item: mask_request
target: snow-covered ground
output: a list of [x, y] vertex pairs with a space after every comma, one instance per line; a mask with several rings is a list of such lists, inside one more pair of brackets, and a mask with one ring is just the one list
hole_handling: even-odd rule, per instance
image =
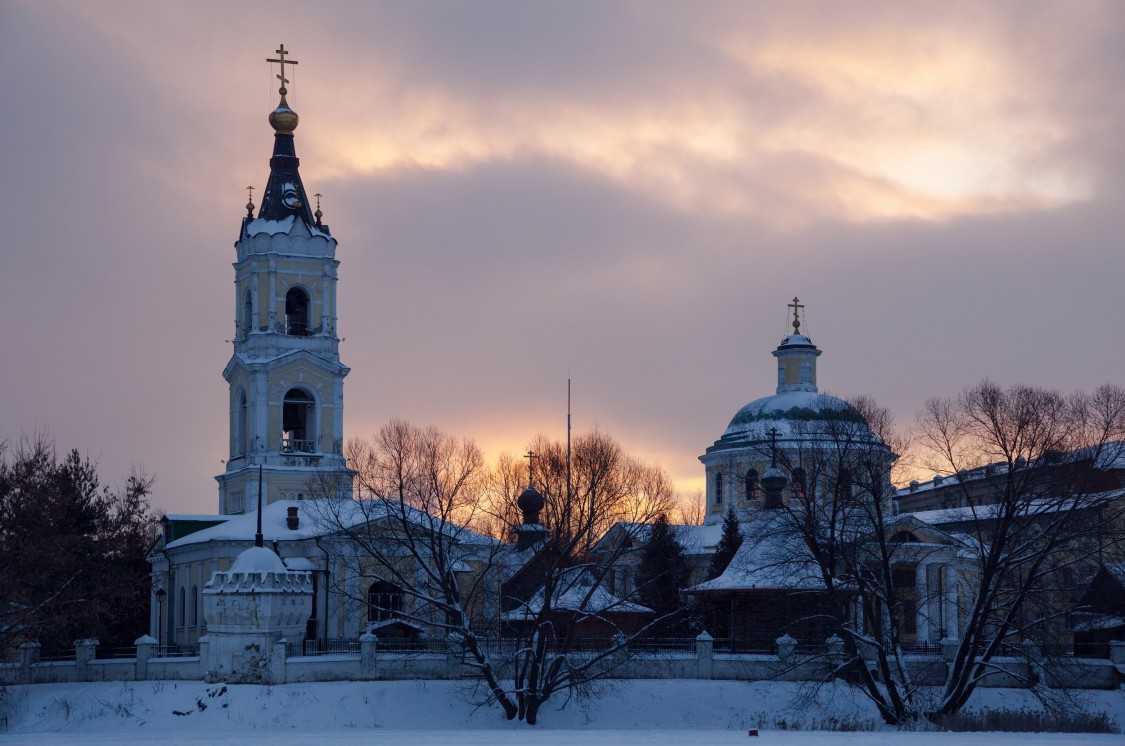
[[[343, 682], [273, 686], [231, 686], [183, 681], [39, 685], [6, 689], [7, 730], [0, 730], [0, 742], [58, 746], [64, 744], [268, 744], [276, 746], [379, 743], [471, 746], [613, 744], [619, 746], [747, 743], [747, 728], [759, 727], [760, 737], [748, 743], [805, 744], [959, 744], [1122, 744], [1123, 736], [1069, 735], [904, 733], [884, 730], [857, 733], [816, 731], [839, 721], [876, 724], [873, 708], [859, 695], [843, 685], [823, 688], [814, 702], [802, 702], [799, 685], [761, 682], [669, 681], [604, 682], [594, 697], [559, 708], [557, 702], [547, 704], [536, 727], [504, 720], [497, 708], [474, 708], [472, 686], [456, 682]], [[1087, 692], [1083, 704], [1089, 712], [1106, 712], [1120, 724], [1125, 724], [1125, 693], [1119, 691]], [[1026, 692], [1011, 690], [979, 691], [978, 707], [1033, 708], [1035, 703]]]

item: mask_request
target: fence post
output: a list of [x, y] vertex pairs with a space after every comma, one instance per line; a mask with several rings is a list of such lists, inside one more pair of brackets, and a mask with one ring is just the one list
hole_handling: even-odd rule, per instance
[[828, 654], [834, 657], [843, 657], [845, 650], [845, 643], [840, 637], [834, 634], [826, 640]]
[[452, 679], [457, 679], [461, 676], [462, 658], [459, 647], [451, 637], [439, 638], [444, 640], [446, 645], [447, 678]]
[[713, 664], [714, 638], [706, 631], [702, 631], [695, 639], [695, 648], [697, 664], [697, 674], [699, 678], [708, 679], [713, 679]]
[[75, 659], [76, 667], [75, 669], [76, 681], [87, 681], [89, 674], [88, 663], [96, 657], [96, 649], [100, 642], [95, 639], [82, 639], [74, 642], [75, 648]]
[[203, 678], [207, 673], [209, 669], [209, 635], [203, 635], [198, 639], [199, 653], [200, 678]]
[[1109, 655], [1111, 662], [1117, 665], [1125, 664], [1125, 641], [1109, 641]]
[[960, 640], [953, 638], [945, 637], [940, 642], [942, 657], [943, 661], [948, 663], [955, 660], [960, 644]]
[[26, 683], [31, 683], [31, 667], [40, 661], [41, 645], [37, 642], [26, 642], [20, 644], [18, 648], [22, 677]]
[[270, 656], [269, 671], [269, 683], [274, 684], [282, 684], [286, 683], [286, 648], [288, 642], [284, 637], [273, 643]]
[[138, 681], [147, 679], [147, 662], [153, 655], [154, 649], [160, 643], [153, 637], [146, 634], [141, 637], [136, 639], [134, 643], [136, 647], [136, 672], [135, 676]]
[[789, 662], [795, 655], [796, 651], [797, 641], [788, 634], [785, 634], [777, 639], [778, 655], [779, 659], [784, 662]]
[[375, 673], [376, 664], [377, 636], [370, 632], [366, 632], [360, 638], [360, 669], [361, 677], [368, 678], [373, 678]]

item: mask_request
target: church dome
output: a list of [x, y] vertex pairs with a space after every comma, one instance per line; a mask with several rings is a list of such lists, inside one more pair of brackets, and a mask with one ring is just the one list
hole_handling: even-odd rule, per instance
[[277, 108], [270, 113], [269, 118], [269, 122], [277, 134], [292, 134], [298, 125], [299, 119], [298, 115], [288, 105], [283, 94], [281, 100]]
[[521, 511], [538, 513], [545, 506], [545, 500], [539, 491], [533, 486], [529, 485], [520, 495], [517, 499], [517, 505]]
[[856, 410], [841, 399], [814, 391], [787, 391], [754, 400], [737, 411], [727, 427], [724, 436], [741, 436], [751, 440], [768, 439], [768, 431], [776, 426], [780, 437], [792, 436], [795, 431], [816, 430], [814, 423], [836, 421], [863, 422], [863, 418]]
[[523, 523], [526, 525], [535, 525], [539, 523], [539, 514], [545, 505], [545, 499], [535, 487], [530, 485], [521, 493], [517, 499], [517, 505], [521, 512], [523, 517]]

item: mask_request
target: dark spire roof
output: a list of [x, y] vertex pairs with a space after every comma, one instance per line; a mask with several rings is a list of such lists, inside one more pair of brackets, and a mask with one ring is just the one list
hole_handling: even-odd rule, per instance
[[268, 220], [281, 220], [296, 214], [309, 226], [315, 225], [309, 202], [298, 170], [299, 160], [295, 154], [294, 137], [291, 133], [276, 132], [273, 154], [270, 160], [270, 175], [263, 195], [258, 218]]
[[[296, 65], [296, 60], [285, 60], [286, 52], [283, 44], [278, 51], [280, 58], [267, 61], [281, 63], [281, 74], [277, 76], [281, 82], [279, 104], [269, 116], [269, 121], [275, 132], [275, 142], [270, 164], [270, 175], [262, 197], [258, 218], [266, 220], [282, 220], [291, 216], [298, 216], [310, 227], [316, 225], [307, 195], [299, 174], [299, 160], [296, 156], [293, 133], [299, 123], [298, 115], [289, 106], [286, 100], [288, 80], [285, 76], [285, 64]], [[326, 226], [319, 226], [321, 231], [327, 232]]]

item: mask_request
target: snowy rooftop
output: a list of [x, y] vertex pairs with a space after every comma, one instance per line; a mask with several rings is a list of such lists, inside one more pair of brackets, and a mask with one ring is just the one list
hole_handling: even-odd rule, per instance
[[[624, 613], [651, 614], [652, 610], [647, 607], [624, 600], [609, 592], [602, 583], [596, 584], [588, 572], [577, 570], [565, 574], [560, 579], [551, 605], [554, 609], [592, 615], [607, 613]], [[525, 605], [502, 615], [504, 621], [518, 621], [529, 618], [539, 613], [543, 606], [544, 594], [540, 588]]]
[[[955, 474], [935, 475], [932, 479], [922, 482], [913, 482], [908, 486], [897, 490], [897, 497], [905, 497], [930, 490], [948, 487], [955, 484], [1008, 474], [1009, 466], [1007, 462], [995, 462], [971, 469], [965, 469]], [[1106, 470], [1125, 469], [1125, 442], [1115, 441], [1106, 444], [1099, 449], [1095, 461], [1096, 468]], [[1066, 461], [1079, 460], [1086, 457], [1082, 448], [1072, 453]]]
[[[670, 527], [677, 541], [688, 555], [712, 553], [721, 539], [722, 529], [722, 524], [702, 525], [672, 524]], [[614, 528], [620, 531], [628, 532], [634, 543], [635, 547], [645, 542], [651, 530], [651, 524], [631, 523], [616, 523]]]
[[[1021, 516], [1030, 517], [1070, 510], [1077, 504], [1077, 508], [1092, 508], [1125, 497], [1125, 489], [1119, 489], [1094, 494], [1082, 495], [1072, 498], [1049, 498], [1027, 501], [1019, 511]], [[955, 507], [903, 513], [930, 525], [939, 525], [971, 520], [986, 520], [994, 518], [1000, 508], [998, 504], [974, 505], [973, 506]]]
[[781, 535], [784, 518], [782, 511], [761, 511], [741, 526], [744, 541], [726, 569], [719, 577], [694, 586], [688, 590], [705, 592], [733, 590], [823, 590], [824, 586], [816, 566], [803, 543]]
[[[265, 542], [300, 540], [337, 533], [340, 529], [394, 518], [379, 501], [322, 500], [281, 500], [265, 505], [262, 514], [262, 532]], [[257, 532], [257, 510], [243, 514], [231, 516], [224, 523], [195, 532], [168, 544], [168, 549], [211, 541], [253, 541]], [[445, 531], [463, 543], [478, 544], [494, 543], [493, 539], [460, 527], [445, 525]], [[292, 531], [286, 526], [287, 512], [290, 507], [298, 508], [299, 526]], [[407, 508], [407, 515], [418, 525], [423, 525], [427, 518], [423, 512]]]

